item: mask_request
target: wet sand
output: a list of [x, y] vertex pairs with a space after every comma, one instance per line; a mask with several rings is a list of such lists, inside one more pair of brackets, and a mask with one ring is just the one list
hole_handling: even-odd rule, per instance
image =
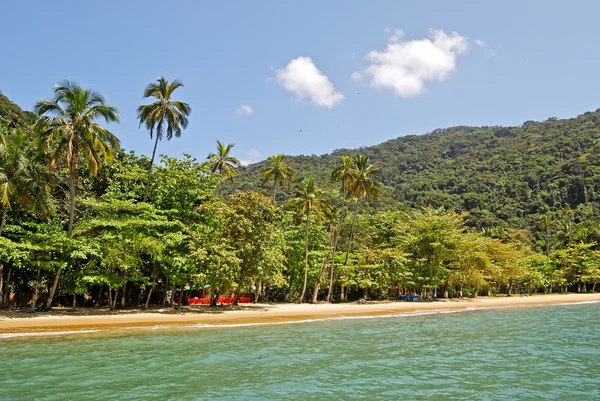
[[278, 323], [331, 318], [352, 317], [384, 316], [393, 314], [450, 311], [506, 307], [537, 306], [556, 304], [600, 301], [600, 294], [562, 294], [525, 297], [515, 296], [509, 297], [501, 296], [497, 297], [427, 302], [377, 302], [337, 304], [260, 304], [231, 307], [226, 306], [213, 308], [206, 306], [190, 306], [178, 310], [168, 309], [111, 311], [99, 308], [81, 308], [74, 312], [69, 309], [56, 309], [50, 312], [29, 313], [6, 311], [0, 313], [0, 334], [65, 332], [91, 330], [111, 331], [126, 328], [163, 328], [196, 325], [216, 326], [264, 323]]

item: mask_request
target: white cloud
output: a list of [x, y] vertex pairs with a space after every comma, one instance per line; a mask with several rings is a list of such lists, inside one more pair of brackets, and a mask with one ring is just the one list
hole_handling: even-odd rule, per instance
[[354, 80], [358, 81], [362, 79], [364, 75], [361, 73], [359, 72], [355, 72], [351, 74], [351, 78]]
[[396, 30], [389, 36], [389, 42], [386, 49], [381, 51], [374, 50], [368, 53], [366, 57], [371, 64], [362, 72], [356, 72], [352, 74], [352, 79], [359, 79], [364, 75], [371, 76], [370, 86], [376, 88], [392, 89], [398, 96], [409, 97], [419, 95], [425, 91], [425, 85], [427, 81], [445, 81], [456, 69], [456, 57], [466, 52], [468, 48], [468, 39], [455, 32], [447, 34], [442, 30], [431, 30], [428, 38], [409, 40], [405, 40], [403, 31]]
[[261, 153], [255, 149], [250, 149], [245, 152], [246, 159], [240, 159], [240, 163], [244, 166], [257, 162], [259, 158], [261, 155]]
[[404, 31], [396, 29], [394, 32], [388, 39], [389, 42], [395, 43], [399, 42], [403, 39], [404, 35]]
[[320, 71], [309, 57], [300, 57], [291, 60], [285, 68], [276, 70], [276, 76], [277, 82], [287, 90], [295, 94], [298, 99], [310, 98], [315, 105], [322, 106], [331, 107], [340, 101], [344, 99], [344, 95], [337, 91], [326, 75]]
[[485, 56], [489, 58], [492, 57], [496, 56], [497, 54], [494, 50], [490, 48], [488, 44], [482, 40], [478, 39], [477, 38], [474, 42], [476, 45], [484, 49], [485, 49]]
[[253, 108], [251, 106], [244, 104], [243, 104], [236, 110], [235, 114], [239, 117], [244, 116], [248, 116], [253, 114], [254, 112]]
[[246, 156], [252, 159], [255, 159], [261, 156], [260, 152], [255, 149], [249, 149], [245, 154]]

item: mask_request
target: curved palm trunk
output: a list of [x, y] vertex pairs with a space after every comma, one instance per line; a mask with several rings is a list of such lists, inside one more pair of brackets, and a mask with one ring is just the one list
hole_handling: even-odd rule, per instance
[[35, 309], [39, 292], [39, 288], [41, 271], [41, 265], [38, 261], [37, 275], [36, 276], [35, 288], [33, 297], [32, 302], [31, 311], [35, 313]]
[[148, 308], [148, 307], [152, 293], [154, 290], [157, 278], [157, 275], [155, 265], [153, 265], [153, 280], [152, 285], [147, 295], [147, 296], [144, 308], [146, 311]]
[[333, 264], [336, 241], [337, 237], [335, 227], [332, 234], [333, 234], [331, 248], [331, 252], [324, 258], [322, 266], [319, 272], [319, 275], [314, 287], [312, 299], [313, 304], [317, 303], [318, 298], [318, 294], [325, 271], [326, 270], [327, 262], [331, 256], [332, 262], [332, 267], [333, 269]]
[[[348, 261], [349, 257], [349, 253], [351, 248], [353, 237], [357, 215], [358, 207], [358, 200], [356, 203], [351, 228], [346, 255], [345, 257], [344, 266], [347, 266]], [[344, 288], [345, 286], [342, 285], [341, 298], [342, 301], [345, 301], [345, 297]]]
[[337, 246], [339, 242], [340, 235], [340, 231], [345, 217], [346, 211], [345, 206], [346, 208], [346, 194], [345, 183], [342, 187], [343, 198], [343, 202], [339, 225], [339, 230], [337, 230], [337, 235], [336, 240], [334, 244], [334, 247], [331, 267], [330, 272], [330, 276], [328, 292], [326, 299], [327, 302], [331, 302], [333, 291], [333, 287], [335, 264], [335, 254], [337, 250]]
[[6, 223], [7, 211], [9, 210], [5, 207], [3, 210], [2, 217], [0, 221], [0, 235], [1, 235], [3, 230]]
[[305, 293], [307, 285], [308, 267], [308, 237], [309, 217], [309, 213], [306, 214], [305, 235], [305, 250], [304, 273], [304, 282], [302, 291], [300, 296], [297, 302], [300, 304], [304, 301], [303, 300]]
[[277, 180], [275, 177], [274, 181], [273, 198], [273, 204], [276, 205], [276, 196], [277, 184]]
[[155, 144], [154, 146], [150, 165], [149, 170], [145, 193], [144, 197], [143, 202], [147, 202], [149, 191], [149, 187], [150, 185], [153, 166], [153, 162], [154, 163], [157, 146], [159, 140], [159, 136], [157, 134], [156, 137]]
[[[70, 193], [69, 220], [69, 224], [67, 234], [68, 238], [70, 238], [72, 233], [74, 224], [75, 202], [75, 166], [73, 165], [70, 169], [69, 181]], [[62, 267], [63, 266], [59, 265], [46, 303], [46, 309], [50, 309], [53, 301], [56, 290], [62, 271]]]
[[331, 298], [333, 290], [334, 271], [335, 267], [335, 255], [337, 251], [337, 247], [339, 242], [340, 233], [338, 229], [336, 232], [336, 236], [333, 248], [331, 260], [330, 276], [329, 280], [329, 284], [328, 293], [326, 299], [327, 302], [331, 302]]
[[[3, 275], [3, 271], [4, 265], [2, 261], [0, 261], [0, 306], [4, 307], [4, 288]], [[7, 213], [7, 208], [4, 208], [3, 211], [2, 217], [0, 221], [0, 236], [2, 233], [3, 229], [5, 225]]]

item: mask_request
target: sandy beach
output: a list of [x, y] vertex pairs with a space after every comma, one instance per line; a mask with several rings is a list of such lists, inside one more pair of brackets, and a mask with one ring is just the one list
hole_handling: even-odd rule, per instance
[[394, 314], [492, 308], [507, 307], [529, 307], [556, 304], [600, 301], [600, 294], [562, 294], [525, 297], [497, 297], [427, 302], [369, 302], [365, 304], [350, 303], [342, 304], [258, 304], [235, 307], [222, 307], [212, 308], [205, 306], [184, 307], [178, 310], [168, 309], [154, 309], [149, 311], [131, 310], [111, 312], [105, 309], [91, 308], [82, 308], [74, 312], [69, 309], [58, 309], [50, 312], [30, 313], [11, 311], [5, 311], [0, 314], [0, 334], [57, 332], [91, 330], [100, 330], [105, 331], [129, 328], [161, 327], [197, 325], [228, 325], [262, 323], [276, 323], [341, 317], [382, 316]]

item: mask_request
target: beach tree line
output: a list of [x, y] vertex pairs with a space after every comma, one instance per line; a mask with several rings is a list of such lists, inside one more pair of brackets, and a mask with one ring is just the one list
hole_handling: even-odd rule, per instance
[[[299, 177], [283, 155], [270, 156], [261, 172], [260, 189], [224, 191], [244, 167], [231, 153], [234, 145], [217, 141], [216, 151], [201, 161], [186, 153], [180, 158], [155, 155], [159, 141], [180, 137], [188, 125], [192, 107], [175, 99], [183, 83], [160, 78], [145, 89], [143, 96], [151, 101], [138, 107], [139, 126], [147, 131], [155, 146], [151, 158], [123, 150], [108, 127], [119, 120], [118, 111], [99, 93], [68, 81], [55, 85], [52, 98], [35, 103], [35, 117], [12, 109], [0, 119], [0, 295], [2, 306], [28, 304], [33, 310], [54, 305], [126, 307], [185, 304], [190, 296], [208, 297], [214, 306], [224, 294], [237, 300], [250, 293], [254, 302], [262, 300], [300, 302], [339, 301], [418, 294], [426, 298], [509, 294], [522, 290], [530, 292], [593, 291], [600, 280], [599, 225], [592, 219], [583, 219], [569, 207], [538, 219], [535, 233], [525, 229], [508, 229], [501, 226], [477, 228], [469, 224], [470, 214], [438, 205], [413, 208], [399, 206], [375, 212], [373, 208], [382, 195], [381, 168], [364, 154], [341, 155], [328, 174], [331, 185], [320, 187], [313, 177]], [[281, 190], [289, 190], [290, 196], [281, 196]]]

